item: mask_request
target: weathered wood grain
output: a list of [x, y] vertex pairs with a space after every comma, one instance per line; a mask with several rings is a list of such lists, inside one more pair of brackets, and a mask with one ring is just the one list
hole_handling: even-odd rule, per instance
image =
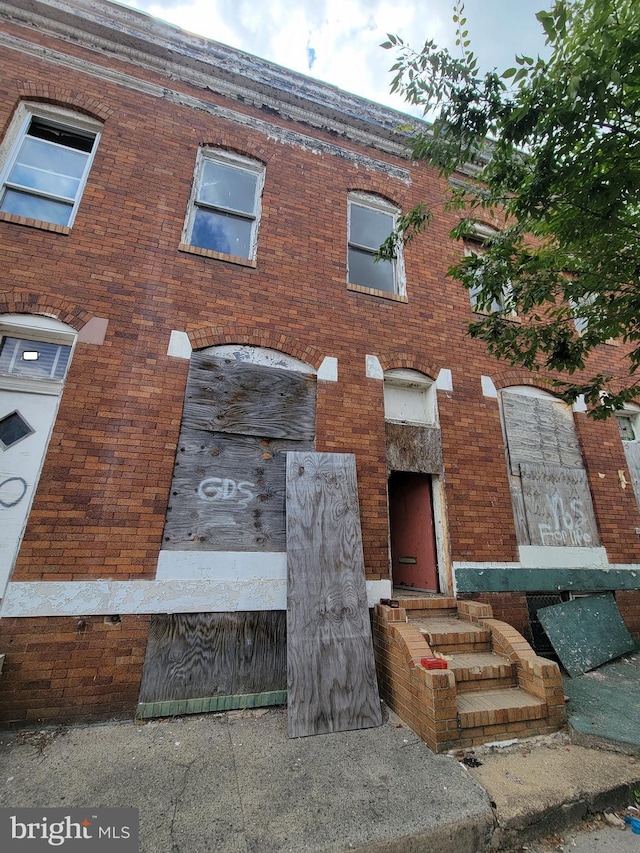
[[183, 425], [178, 446], [163, 538], [163, 549], [195, 551], [249, 551], [284, 552], [286, 548], [285, 513], [285, 467], [287, 449], [312, 448], [312, 441], [301, 442], [203, 432]]
[[287, 548], [288, 582], [287, 636], [288, 731], [292, 737], [372, 727], [381, 724], [381, 712], [377, 686], [365, 582], [355, 463], [353, 454], [287, 453]]
[[277, 438], [304, 440], [313, 440], [315, 432], [316, 376], [287, 370], [220, 358], [197, 352], [192, 355], [182, 422], [193, 429]]
[[502, 397], [502, 406], [512, 473], [518, 475], [520, 463], [531, 464], [546, 464], [574, 468], [583, 468], [582, 455], [575, 427], [572, 410], [566, 404], [550, 400], [503, 392]]
[[258, 693], [286, 689], [286, 617], [283, 611], [260, 612], [179, 614], [157, 615], [152, 617], [141, 685], [140, 702], [149, 702]]
[[388, 421], [385, 423], [387, 466], [389, 471], [395, 471], [432, 474], [440, 474], [444, 471], [440, 429], [436, 427], [419, 426]]
[[599, 544], [598, 532], [586, 472], [581, 468], [571, 468], [549, 465], [521, 464], [520, 468], [524, 506], [531, 544], [578, 547], [593, 547]]
[[627, 464], [638, 507], [640, 508], [640, 441], [623, 441]]

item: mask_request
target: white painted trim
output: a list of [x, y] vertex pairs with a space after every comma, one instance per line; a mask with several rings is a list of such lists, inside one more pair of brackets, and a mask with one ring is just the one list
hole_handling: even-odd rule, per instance
[[453, 392], [452, 371], [446, 368], [442, 368], [439, 372], [436, 381], [436, 389], [447, 392]]
[[338, 358], [326, 356], [317, 372], [317, 379], [325, 381], [331, 381], [338, 382]]
[[380, 380], [384, 380], [384, 372], [378, 358], [374, 355], [365, 355], [365, 371], [367, 378], [372, 378]]
[[573, 411], [577, 413], [582, 413], [587, 412], [588, 409], [586, 404], [584, 395], [579, 395], [573, 405]]
[[611, 568], [605, 547], [572, 547], [523, 545], [518, 548], [521, 566], [527, 568]]
[[216, 357], [233, 359], [237, 361], [270, 367], [274, 367], [309, 374], [317, 373], [310, 365], [292, 356], [274, 349], [250, 345], [230, 344], [205, 348], [198, 351], [208, 353]]
[[498, 399], [498, 393], [495, 385], [491, 377], [483, 375], [481, 377], [481, 383], [483, 395], [484, 397]]
[[[103, 615], [132, 615], [161, 613], [220, 612], [286, 610], [286, 580], [257, 580], [247, 581], [108, 581], [54, 582], [24, 582], [10, 583], [0, 611], [0, 617], [49, 617]], [[370, 608], [382, 598], [392, 597], [391, 580], [366, 581], [368, 604]]]
[[206, 580], [210, 581], [259, 580], [285, 580], [287, 575], [286, 552], [242, 552], [161, 550], [159, 554], [157, 567], [156, 580]]
[[192, 348], [188, 334], [184, 332], [176, 330], [172, 330], [170, 334], [170, 339], [167, 354], [168, 356], [178, 358], [189, 360], [192, 353]]

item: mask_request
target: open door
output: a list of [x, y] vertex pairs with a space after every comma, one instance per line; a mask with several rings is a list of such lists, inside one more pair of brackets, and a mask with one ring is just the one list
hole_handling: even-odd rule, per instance
[[392, 472], [389, 481], [389, 508], [392, 566], [392, 577], [394, 585], [407, 586], [426, 591], [438, 591], [438, 574], [432, 503], [431, 476], [423, 474]]

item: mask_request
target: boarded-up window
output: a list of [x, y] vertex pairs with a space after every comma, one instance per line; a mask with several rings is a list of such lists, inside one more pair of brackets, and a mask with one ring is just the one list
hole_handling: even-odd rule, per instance
[[591, 497], [571, 409], [565, 404], [550, 398], [534, 397], [511, 392], [502, 392], [502, 407], [509, 466], [509, 474], [517, 537], [519, 545], [543, 545], [585, 547], [597, 546], [599, 541]]
[[625, 453], [628, 468], [637, 503], [640, 509], [640, 410], [631, 410], [617, 414], [617, 421], [621, 438]]
[[285, 466], [287, 450], [313, 450], [315, 428], [316, 376], [218, 357], [203, 351], [192, 356], [163, 544], [165, 550], [214, 551], [251, 551], [284, 552], [286, 548], [285, 519]]

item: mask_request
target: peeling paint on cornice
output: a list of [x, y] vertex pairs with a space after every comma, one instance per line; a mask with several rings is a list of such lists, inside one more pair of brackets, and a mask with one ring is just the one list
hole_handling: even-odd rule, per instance
[[411, 117], [219, 43], [186, 32], [143, 13], [102, 0], [0, 0], [0, 19], [30, 26], [42, 33], [50, 34], [79, 46], [132, 64], [255, 107], [273, 109], [281, 116], [402, 157], [408, 156], [404, 133], [399, 130], [401, 126], [422, 124]]
[[249, 115], [196, 98], [177, 91], [142, 80], [137, 77], [108, 69], [104, 67], [0, 32], [0, 45], [19, 52], [138, 92], [189, 108], [198, 110], [263, 134], [271, 140], [284, 144], [295, 145], [322, 155], [336, 156], [368, 170], [381, 173], [409, 184], [411, 180], [410, 171], [331, 143], [254, 118]]

